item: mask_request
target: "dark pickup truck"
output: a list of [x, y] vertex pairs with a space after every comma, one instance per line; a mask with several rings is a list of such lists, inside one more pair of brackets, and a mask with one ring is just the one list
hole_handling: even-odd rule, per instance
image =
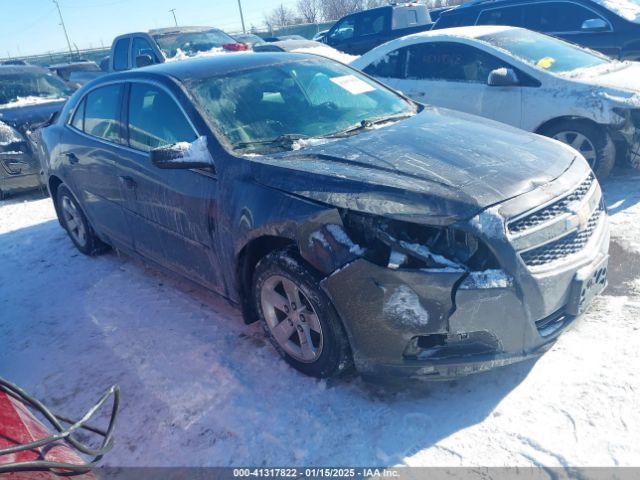
[[348, 15], [339, 20], [327, 33], [322, 40], [329, 45], [338, 50], [351, 54], [360, 55], [390, 40], [421, 31], [430, 30], [433, 25], [429, 10], [425, 5], [415, 4], [399, 4], [385, 6], [367, 10]]

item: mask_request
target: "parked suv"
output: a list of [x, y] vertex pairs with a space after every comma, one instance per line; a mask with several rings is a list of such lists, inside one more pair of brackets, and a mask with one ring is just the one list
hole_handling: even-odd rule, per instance
[[48, 184], [60, 221], [79, 250], [92, 255], [109, 245], [172, 269], [243, 306], [246, 321], [260, 320], [277, 351], [294, 367], [307, 374], [322, 377], [337, 375], [353, 364], [364, 374], [447, 378], [496, 367], [541, 354], [565, 328], [581, 315], [606, 284], [609, 232], [601, 190], [586, 161], [576, 151], [560, 143], [468, 114], [418, 105], [346, 65], [317, 56], [283, 53], [232, 55], [165, 64], [103, 77], [77, 91], [55, 123], [42, 132]]
[[385, 42], [406, 35], [430, 29], [433, 24], [428, 10], [425, 5], [413, 4], [394, 4], [354, 13], [344, 17], [337, 21], [329, 31], [320, 39], [335, 49], [354, 55], [360, 55]]
[[477, 25], [501, 25], [521, 27], [559, 37], [572, 42], [601, 52], [615, 59], [640, 61], [640, 3], [634, 0], [607, 1], [602, 0], [477, 0], [441, 13], [433, 29]]

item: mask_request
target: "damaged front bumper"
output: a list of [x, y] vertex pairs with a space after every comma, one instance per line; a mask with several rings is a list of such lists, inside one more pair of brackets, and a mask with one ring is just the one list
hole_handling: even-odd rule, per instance
[[[502, 269], [483, 272], [456, 271], [452, 269], [430, 270], [390, 269], [360, 258], [329, 275], [321, 283], [342, 319], [351, 344], [356, 368], [365, 376], [387, 376], [442, 380], [478, 372], [536, 357], [548, 350], [560, 333], [584, 313], [593, 299], [606, 285], [609, 238], [608, 217], [602, 209], [602, 195], [596, 180], [590, 181], [587, 189], [576, 188], [576, 179], [589, 179], [588, 169], [581, 164], [566, 175], [540, 189], [507, 202], [482, 214], [472, 222], [477, 236], [489, 244]], [[565, 199], [574, 201], [557, 217], [536, 224], [535, 218]], [[509, 226], [513, 218], [533, 218], [524, 230], [512, 233]], [[567, 254], [559, 258], [551, 257], [560, 247], [569, 249]], [[530, 205], [543, 205], [532, 210]]]

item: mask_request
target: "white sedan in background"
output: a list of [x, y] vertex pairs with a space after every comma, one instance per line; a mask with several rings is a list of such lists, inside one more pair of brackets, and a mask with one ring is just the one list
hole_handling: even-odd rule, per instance
[[453, 28], [415, 34], [391, 41], [374, 49], [351, 63], [360, 69], [417, 101], [482, 116], [554, 138], [572, 146], [586, 158], [598, 176], [602, 178], [608, 175], [617, 157], [627, 159], [635, 168], [640, 168], [640, 63], [614, 61], [600, 54], [548, 36], [519, 28], [489, 26]]

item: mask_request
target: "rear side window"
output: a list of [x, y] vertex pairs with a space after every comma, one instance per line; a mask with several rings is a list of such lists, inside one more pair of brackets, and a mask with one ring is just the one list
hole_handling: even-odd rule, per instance
[[523, 14], [523, 6], [514, 6], [512, 7], [508, 7], [497, 9], [485, 10], [480, 15], [477, 22], [478, 25], [497, 25], [514, 26], [518, 27], [524, 25]]
[[386, 16], [384, 12], [380, 12], [378, 13], [362, 14], [358, 16], [356, 27], [359, 36], [375, 35], [383, 32], [385, 28]]
[[147, 84], [139, 84], [135, 83], [131, 85], [129, 105], [129, 120], [128, 124], [129, 136], [129, 146], [135, 149], [147, 152], [159, 147], [180, 142], [192, 142], [197, 139], [197, 135], [176, 103], [166, 92], [155, 86]]
[[114, 50], [114, 58], [113, 60], [114, 70], [125, 70], [128, 68], [129, 46], [130, 38], [124, 38], [117, 41]]
[[95, 90], [88, 94], [83, 102], [86, 103], [84, 110], [84, 124], [83, 129], [86, 134], [116, 143], [122, 143], [120, 117], [120, 108], [123, 88], [122, 85], [109, 85]]
[[471, 25], [473, 24], [473, 20], [470, 22], [466, 16], [461, 14], [452, 14], [446, 15], [446, 14], [439, 17], [435, 25], [434, 24], [434, 29], [440, 29]]

